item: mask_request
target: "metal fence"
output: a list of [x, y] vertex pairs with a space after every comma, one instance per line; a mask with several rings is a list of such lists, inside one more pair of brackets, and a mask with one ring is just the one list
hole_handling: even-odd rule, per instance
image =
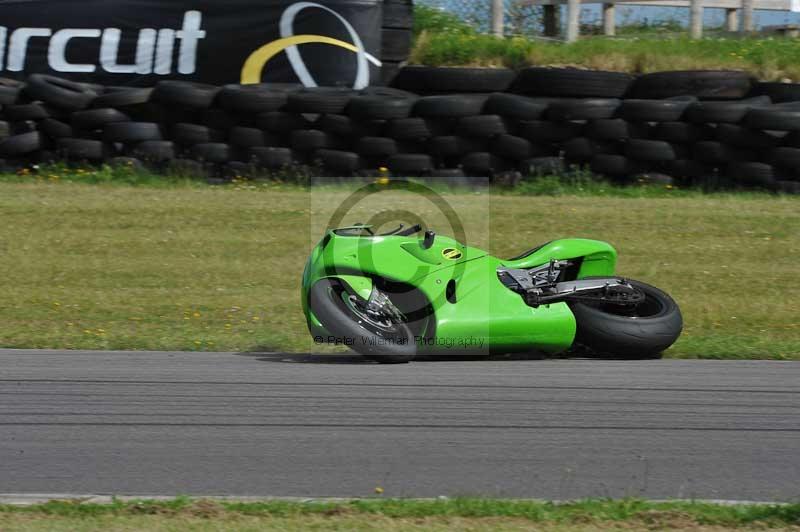
[[541, 6], [521, 5], [516, 0], [416, 0], [416, 3], [444, 10], [454, 14], [463, 20], [473, 25], [480, 31], [488, 33], [501, 33], [507, 35], [527, 35], [540, 34], [542, 30], [542, 10]]

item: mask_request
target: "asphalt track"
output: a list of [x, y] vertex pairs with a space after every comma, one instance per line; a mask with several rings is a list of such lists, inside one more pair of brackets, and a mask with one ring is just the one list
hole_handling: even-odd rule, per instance
[[344, 497], [371, 496], [379, 486], [395, 497], [480, 496], [567, 499], [586, 497], [632, 497], [792, 501], [800, 500], [800, 362], [658, 362], [558, 361], [427, 361], [404, 366], [378, 366], [353, 357], [265, 354], [115, 353], [0, 351], [0, 493], [79, 493], [137, 495], [206, 495]]

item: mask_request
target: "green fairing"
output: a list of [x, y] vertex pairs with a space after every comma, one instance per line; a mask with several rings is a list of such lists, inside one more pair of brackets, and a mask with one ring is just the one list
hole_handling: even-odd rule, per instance
[[[302, 302], [312, 336], [331, 336], [308, 308], [308, 292], [315, 283], [324, 278], [337, 278], [347, 284], [353, 294], [367, 300], [377, 280], [403, 283], [420, 291], [433, 311], [423, 335], [429, 337], [420, 350], [434, 351], [456, 347], [467, 350], [506, 352], [538, 350], [547, 353], [557, 353], [571, 348], [576, 332], [576, 321], [567, 303], [556, 303], [534, 308], [525, 303], [522, 296], [505, 286], [498, 278], [497, 269], [503, 267], [523, 269], [544, 265], [553, 260], [581, 260], [578, 278], [614, 275], [617, 258], [615, 248], [604, 242], [582, 239], [559, 240], [546, 244], [527, 256], [516, 260], [501, 260], [480, 249], [463, 245], [449, 237], [437, 236], [431, 249], [424, 249], [422, 238], [397, 236], [346, 236], [330, 231], [313, 251], [303, 275]], [[452, 280], [455, 284], [454, 297], [448, 298], [448, 286]]]

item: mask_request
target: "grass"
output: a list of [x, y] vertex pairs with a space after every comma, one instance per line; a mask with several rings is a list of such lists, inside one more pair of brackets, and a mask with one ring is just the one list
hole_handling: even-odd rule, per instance
[[640, 73], [669, 70], [706, 69], [734, 69], [747, 71], [765, 81], [790, 79], [800, 82], [800, 47], [795, 39], [754, 37], [744, 38], [726, 36], [692, 40], [683, 34], [661, 35], [651, 31], [621, 32], [621, 38], [586, 37], [573, 44], [516, 37], [501, 39], [481, 34], [455, 17], [424, 6], [416, 9], [417, 38], [411, 57], [411, 63], [438, 66], [486, 66], [518, 68], [541, 65], [582, 67], [596, 69]]
[[[276, 349], [303, 352], [312, 349], [298, 298], [301, 271], [310, 249], [322, 234], [332, 212], [349, 194], [341, 187], [317, 188], [314, 193], [296, 186], [245, 184], [223, 187], [180, 182], [158, 185], [56, 183], [47, 177], [7, 176], [0, 179], [0, 251], [5, 267], [0, 283], [0, 346], [10, 348], [229, 350]], [[617, 189], [596, 183], [590, 189], [562, 186], [550, 196], [524, 196], [518, 192], [454, 191], [444, 196], [461, 216], [470, 242], [500, 256], [510, 256], [537, 243], [561, 237], [580, 236], [611, 241], [621, 252], [620, 273], [652, 283], [672, 293], [683, 307], [686, 332], [668, 356], [694, 358], [800, 359], [800, 289], [796, 282], [800, 244], [800, 199], [759, 194], [700, 194], [694, 191], [641, 188]], [[401, 192], [373, 196], [369, 205], [359, 204], [345, 222], [365, 221], [378, 211], [404, 209], [417, 213], [433, 227], [447, 234], [449, 226], [433, 205]]]
[[244, 503], [194, 500], [183, 498], [170, 501], [116, 501], [107, 505], [64, 501], [32, 506], [0, 506], [0, 529], [5, 531], [20, 530], [187, 530], [261, 530], [265, 529], [298, 530], [316, 529], [337, 530], [598, 530], [612, 529], [627, 530], [797, 529], [800, 524], [800, 505], [719, 505], [689, 502], [655, 503], [636, 500], [606, 501], [586, 501], [563, 504], [528, 501], [465, 499], [447, 499], [432, 501], [398, 500], [363, 500], [333, 503], [320, 502], [298, 503], [277, 501]]

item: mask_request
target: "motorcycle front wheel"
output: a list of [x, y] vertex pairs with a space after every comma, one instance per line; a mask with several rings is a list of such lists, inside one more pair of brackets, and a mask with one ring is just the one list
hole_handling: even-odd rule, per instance
[[594, 354], [598, 356], [631, 360], [661, 358], [662, 353], [674, 344], [680, 336], [683, 326], [683, 319], [678, 305], [668, 294], [657, 288], [639, 281], [627, 280], [633, 287], [644, 294], [644, 301], [635, 306], [628, 306], [602, 302], [574, 302], [569, 304], [577, 322], [577, 333], [575, 343], [590, 350]]
[[364, 311], [356, 295], [350, 293], [344, 283], [336, 279], [321, 279], [309, 291], [309, 305], [311, 310], [323, 326], [340, 342], [367, 358], [385, 364], [398, 364], [411, 362], [416, 357], [416, 347], [414, 335], [408, 325], [388, 316], [376, 316]]

